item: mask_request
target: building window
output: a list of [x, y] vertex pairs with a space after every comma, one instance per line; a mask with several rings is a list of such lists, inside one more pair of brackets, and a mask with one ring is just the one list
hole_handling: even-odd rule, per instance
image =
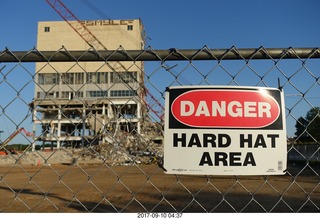
[[105, 84], [108, 83], [108, 72], [98, 72], [96, 73], [97, 75], [97, 83], [101, 84]]
[[46, 27], [48, 26], [44, 27], [44, 32], [50, 32], [50, 27]]
[[40, 99], [44, 99], [46, 94], [45, 92], [37, 92], [37, 98]]
[[128, 32], [129, 31], [133, 30], [133, 25], [128, 25], [127, 28]]
[[61, 94], [61, 98], [66, 99], [70, 98], [69, 97], [69, 92], [67, 91], [62, 91]]
[[74, 79], [75, 77], [75, 84], [83, 84], [84, 82], [84, 73], [78, 72], [79, 73], [74, 73], [75, 75]]
[[45, 77], [45, 75], [40, 73], [39, 75], [38, 73], [38, 84], [40, 85], [44, 85]]
[[107, 91], [97, 90], [93, 91], [87, 91], [86, 93], [86, 97], [107, 97]]
[[110, 79], [112, 84], [113, 83], [124, 83], [122, 82], [129, 83], [137, 83], [137, 72], [120, 72], [114, 73], [116, 72], [111, 72]]
[[61, 77], [62, 79], [62, 83], [65, 84], [74, 84], [73, 79], [74, 81], [74, 73], [63, 73]]
[[71, 100], [75, 98], [75, 97], [82, 98], [83, 98], [83, 92], [81, 91], [72, 92], [74, 91], [62, 91], [61, 94], [61, 98], [63, 99], [67, 99]]
[[50, 98], [48, 99], [53, 98], [59, 98], [59, 92], [55, 92], [54, 91], [50, 92], [37, 92], [37, 97], [35, 98], [40, 99], [41, 99]]
[[52, 91], [53, 92], [46, 92], [46, 98], [52, 99], [51, 98], [55, 99], [56, 97], [56, 92]]
[[136, 92], [132, 90], [111, 90], [110, 92], [110, 96], [113, 97], [125, 97], [132, 96], [136, 96]]
[[83, 98], [83, 92], [81, 91], [76, 91], [75, 94], [76, 97]]
[[57, 73], [39, 73], [38, 76], [38, 84], [41, 85], [55, 84], [59, 84], [59, 74]]
[[104, 84], [108, 83], [108, 72], [91, 72], [87, 73], [86, 78], [87, 76], [87, 83]]

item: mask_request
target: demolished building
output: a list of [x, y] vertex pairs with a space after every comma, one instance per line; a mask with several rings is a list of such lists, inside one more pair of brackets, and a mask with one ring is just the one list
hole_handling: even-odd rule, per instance
[[[53, 145], [58, 148], [65, 145], [69, 146], [84, 146], [97, 141], [112, 142], [116, 129], [132, 134], [141, 132], [142, 123], [145, 118], [146, 108], [144, 101], [145, 90], [144, 85], [144, 67], [143, 62], [82, 62], [78, 61], [62, 62], [49, 62], [36, 63], [35, 85], [34, 98], [32, 102], [33, 118], [35, 138], [33, 148], [35, 148], [36, 142]], [[140, 19], [132, 20], [106, 20], [80, 21], [110, 50], [117, 50], [120, 45], [127, 50], [140, 50], [144, 48], [143, 26]], [[37, 51], [90, 51], [90, 45], [81, 38], [66, 22], [60, 21], [38, 22]]]

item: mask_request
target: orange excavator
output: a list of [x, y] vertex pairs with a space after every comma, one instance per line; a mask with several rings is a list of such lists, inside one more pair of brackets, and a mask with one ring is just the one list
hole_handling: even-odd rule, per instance
[[[5, 149], [6, 145], [14, 138], [19, 134], [19, 133], [24, 132], [27, 137], [32, 137], [33, 135], [33, 133], [32, 132], [28, 132], [23, 128], [19, 128], [21, 129], [18, 129], [9, 136], [5, 141], [0, 144], [0, 155], [8, 155], [9, 151]], [[10, 151], [10, 153], [15, 153], [14, 151]]]

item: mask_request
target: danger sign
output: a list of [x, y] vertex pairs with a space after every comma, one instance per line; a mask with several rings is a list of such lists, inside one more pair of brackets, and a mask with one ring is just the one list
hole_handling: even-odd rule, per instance
[[275, 88], [249, 87], [192, 86], [170, 87], [166, 91], [164, 152], [164, 166], [168, 174], [178, 174], [231, 175], [267, 175], [284, 174], [287, 160], [286, 134], [283, 91]]

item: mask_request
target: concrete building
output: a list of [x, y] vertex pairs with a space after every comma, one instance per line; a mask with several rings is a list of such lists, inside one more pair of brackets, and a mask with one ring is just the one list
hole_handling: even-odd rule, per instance
[[[144, 93], [143, 80], [143, 62], [58, 62], [36, 63], [36, 70], [34, 99], [32, 103], [35, 140], [43, 144], [50, 144], [59, 148], [64, 145], [81, 146], [100, 141], [111, 141], [116, 129], [132, 133], [140, 133], [141, 121], [145, 110], [143, 102]], [[126, 50], [140, 50], [144, 48], [143, 26], [140, 19], [132, 20], [95, 20], [81, 21], [100, 42], [109, 50], [118, 50], [120, 45]], [[90, 49], [88, 43], [65, 21], [57, 22], [38, 22], [37, 47], [38, 51], [55, 51], [62, 50], [69, 51], [80, 50], [85, 51]], [[95, 48], [99, 50], [104, 48]]]

